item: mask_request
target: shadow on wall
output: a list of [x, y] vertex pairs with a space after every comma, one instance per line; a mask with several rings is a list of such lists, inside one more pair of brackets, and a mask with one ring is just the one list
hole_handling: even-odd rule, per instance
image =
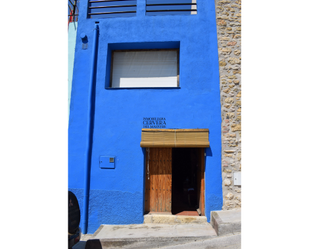
[[[206, 170], [206, 166], [207, 164], [206, 165], [207, 157], [212, 157], [213, 155], [212, 151], [211, 146], [210, 146], [206, 148], [205, 151], [206, 155], [205, 162], [205, 168]], [[211, 131], [209, 131], [208, 136], [212, 135], [211, 134]]]
[[206, 155], [206, 159], [207, 161], [207, 157], [212, 157], [213, 156], [212, 152], [211, 147], [206, 148], [206, 152], [205, 150]]

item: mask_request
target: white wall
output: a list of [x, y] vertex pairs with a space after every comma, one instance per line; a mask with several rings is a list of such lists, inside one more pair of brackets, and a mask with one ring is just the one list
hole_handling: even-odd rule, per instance
[[77, 26], [77, 22], [71, 22], [73, 23], [69, 23], [68, 32], [68, 118], [70, 114], [70, 104], [71, 96], [72, 80], [74, 63], [74, 59], [76, 40]]

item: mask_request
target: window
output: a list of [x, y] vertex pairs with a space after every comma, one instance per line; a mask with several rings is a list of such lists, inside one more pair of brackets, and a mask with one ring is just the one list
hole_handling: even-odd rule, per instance
[[[132, 17], [136, 16], [137, 10], [137, 0], [88, 0], [88, 18], [93, 18], [98, 19], [98, 18], [121, 17]], [[196, 0], [145, 0], [145, 5], [146, 15], [150, 16], [159, 15], [193, 15], [197, 14], [197, 5]]]
[[146, 0], [146, 15], [192, 15], [197, 14], [197, 7], [196, 0]]
[[179, 49], [161, 49], [159, 50], [118, 50], [112, 52], [112, 62], [111, 69], [110, 86], [113, 88], [130, 88], [134, 87], [141, 88], [166, 87], [178, 87], [179, 69]]
[[89, 0], [88, 3], [88, 18], [97, 18], [118, 17], [128, 17], [135, 16], [136, 14], [137, 5], [137, 0]]

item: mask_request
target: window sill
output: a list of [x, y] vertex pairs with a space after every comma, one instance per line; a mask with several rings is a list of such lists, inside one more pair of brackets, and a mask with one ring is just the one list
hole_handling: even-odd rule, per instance
[[152, 90], [156, 89], [160, 90], [165, 89], [179, 89], [182, 87], [108, 87], [104, 89], [109, 90], [119, 90], [124, 89], [122, 90], [135, 89], [152, 89]]

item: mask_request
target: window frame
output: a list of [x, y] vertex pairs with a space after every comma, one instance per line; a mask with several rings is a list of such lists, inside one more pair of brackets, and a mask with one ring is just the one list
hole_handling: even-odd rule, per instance
[[[111, 51], [111, 55], [110, 64], [111, 62], [110, 68], [109, 87], [109, 89], [129, 89], [134, 88], [149, 89], [153, 88], [154, 89], [158, 89], [179, 88], [179, 57], [180, 49], [178, 48], [170, 48], [166, 49], [127, 49], [113, 50]], [[158, 87], [154, 86], [146, 87], [148, 86], [134, 87], [114, 87], [112, 86], [113, 78], [114, 57], [114, 53], [117, 52], [143, 52], [145, 51], [176, 51], [177, 57], [177, 86], [170, 86], [166, 87], [162, 86], [158, 86]]]

